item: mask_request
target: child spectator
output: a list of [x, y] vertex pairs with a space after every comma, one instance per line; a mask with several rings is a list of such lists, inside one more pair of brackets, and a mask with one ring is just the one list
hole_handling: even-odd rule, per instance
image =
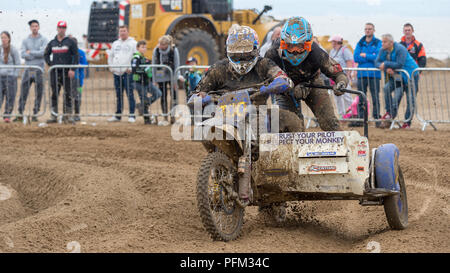
[[[346, 111], [347, 112], [343, 115], [343, 119], [355, 119], [359, 118], [358, 111], [359, 99], [360, 101], [360, 96], [356, 96], [353, 101], [351, 105]], [[367, 99], [367, 111], [369, 115], [369, 113], [370, 103], [369, 103]]]
[[[152, 84], [151, 80], [152, 76], [152, 69], [149, 67], [144, 67], [141, 65], [147, 65], [152, 62], [144, 57], [147, 50], [147, 44], [145, 40], [137, 42], [137, 51], [134, 55], [131, 63], [134, 85], [137, 90], [139, 95], [140, 101], [137, 105], [138, 110], [140, 114], [144, 116], [144, 124], [152, 124], [149, 115], [149, 106], [159, 98], [161, 97], [162, 93], [156, 84]], [[151, 97], [146, 96], [149, 93], [151, 93]]]
[[[80, 121], [80, 111], [82, 95], [83, 88], [85, 76], [85, 68], [80, 68], [75, 71], [75, 78], [73, 79], [72, 88], [72, 95], [74, 99], [74, 108], [75, 112], [74, 121], [76, 122]], [[79, 48], [78, 47], [79, 63], [81, 65], [88, 65], [88, 64], [85, 52]], [[78, 44], [76, 37], [72, 37], [73, 41]]]
[[[194, 67], [191, 67], [185, 74], [185, 82], [186, 98], [188, 99], [193, 91], [194, 91], [196, 87], [202, 78], [202, 73]], [[187, 60], [186, 65], [193, 66], [197, 66], [198, 64], [197, 59], [193, 57], [192, 57]]]

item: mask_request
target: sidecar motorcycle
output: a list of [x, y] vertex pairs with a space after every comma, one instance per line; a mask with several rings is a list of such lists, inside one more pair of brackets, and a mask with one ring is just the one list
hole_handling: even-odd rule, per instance
[[[209, 152], [202, 162], [197, 176], [197, 196], [198, 208], [204, 227], [214, 240], [230, 241], [236, 239], [241, 233], [246, 206], [258, 206], [262, 208], [270, 208], [282, 216], [285, 211], [285, 202], [307, 200], [359, 200], [360, 205], [367, 206], [371, 205], [384, 206], [388, 224], [393, 229], [405, 229], [408, 223], [408, 211], [406, 190], [404, 179], [399, 163], [399, 149], [393, 144], [385, 144], [369, 150], [367, 112], [364, 110], [364, 137], [355, 131], [266, 133], [258, 134], [250, 125], [250, 115], [261, 115], [257, 104], [255, 112], [245, 110], [254, 103], [259, 89], [249, 88], [231, 92], [210, 92], [219, 111], [236, 116], [230, 119], [217, 114], [201, 123], [209, 128], [209, 137], [206, 141]], [[363, 92], [344, 89], [342, 91], [360, 95], [366, 100]], [[245, 117], [241, 122], [236, 122], [238, 116]]]

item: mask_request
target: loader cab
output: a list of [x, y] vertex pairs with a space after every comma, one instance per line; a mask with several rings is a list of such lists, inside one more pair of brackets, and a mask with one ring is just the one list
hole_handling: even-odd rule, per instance
[[215, 21], [228, 21], [232, 20], [233, 6], [233, 2], [230, 0], [192, 0], [192, 14], [211, 14], [211, 15]]

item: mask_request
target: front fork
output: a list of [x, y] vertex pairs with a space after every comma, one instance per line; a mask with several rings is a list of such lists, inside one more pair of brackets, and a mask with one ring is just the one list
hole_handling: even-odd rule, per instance
[[239, 158], [238, 170], [239, 180], [239, 198], [244, 202], [248, 202], [250, 198], [250, 194], [251, 172], [251, 164], [247, 155], [245, 155]]
[[251, 190], [251, 181], [252, 149], [251, 150], [252, 143], [251, 138], [252, 140], [252, 133], [250, 123], [246, 121], [246, 134], [244, 146], [244, 155], [239, 158], [238, 166], [239, 186], [239, 200], [241, 204], [245, 207], [249, 205], [251, 201], [252, 197]]

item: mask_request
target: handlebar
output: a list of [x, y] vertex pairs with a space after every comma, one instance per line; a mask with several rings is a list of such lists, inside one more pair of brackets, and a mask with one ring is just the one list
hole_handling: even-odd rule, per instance
[[[344, 89], [339, 89], [339, 91], [347, 93], [354, 94], [361, 96], [363, 99], [363, 103], [364, 119], [363, 124], [364, 122], [364, 136], [368, 138], [368, 120], [367, 101], [367, 97], [364, 92], [356, 90], [346, 89], [342, 88]], [[303, 86], [306, 86], [304, 87], [323, 89], [333, 89], [333, 87], [332, 86], [320, 85], [312, 85], [308, 84]]]

